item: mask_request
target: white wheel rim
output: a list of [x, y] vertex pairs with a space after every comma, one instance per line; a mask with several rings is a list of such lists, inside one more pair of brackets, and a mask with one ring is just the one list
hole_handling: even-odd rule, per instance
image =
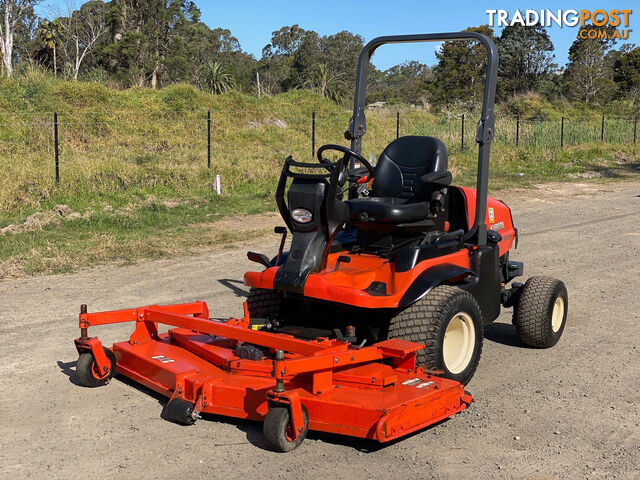
[[445, 331], [442, 350], [444, 363], [448, 371], [454, 374], [458, 374], [464, 371], [467, 367], [473, 355], [475, 344], [475, 331], [473, 321], [470, 315], [464, 312], [460, 312], [452, 317]]
[[557, 297], [554, 304], [552, 314], [551, 324], [553, 332], [556, 333], [560, 330], [563, 322], [565, 310], [565, 303], [563, 297]]

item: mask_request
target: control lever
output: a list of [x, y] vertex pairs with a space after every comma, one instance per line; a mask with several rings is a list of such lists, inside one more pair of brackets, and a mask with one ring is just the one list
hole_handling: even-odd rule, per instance
[[282, 235], [282, 236], [277, 257], [276, 262], [276, 266], [279, 266], [281, 263], [282, 256], [285, 243], [287, 235], [287, 228], [282, 226], [276, 226], [274, 229], [274, 233]]

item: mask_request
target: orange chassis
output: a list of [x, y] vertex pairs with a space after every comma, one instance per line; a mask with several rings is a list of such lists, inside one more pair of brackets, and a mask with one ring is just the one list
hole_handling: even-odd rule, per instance
[[[308, 416], [308, 429], [377, 440], [385, 443], [440, 421], [466, 408], [473, 400], [460, 383], [442, 378], [415, 365], [415, 352], [425, 346], [393, 338], [370, 346], [356, 347], [347, 342], [319, 338], [313, 341], [301, 340], [289, 335], [254, 330], [250, 327], [248, 311], [245, 303], [245, 317], [222, 322], [210, 320], [206, 302], [195, 303], [149, 307], [87, 314], [84, 304], [79, 319], [81, 335], [75, 342], [78, 353], [92, 353], [94, 361], [92, 373], [96, 379], [106, 378], [112, 366], [108, 354], [97, 337], [88, 337], [88, 327], [127, 322], [135, 322], [135, 329], [128, 341], [115, 343], [112, 348], [119, 373], [169, 398], [192, 406], [190, 413], [194, 422], [201, 412], [262, 421], [272, 406], [285, 406], [290, 412], [288, 430], [290, 440], [295, 440], [304, 430], [303, 406]], [[241, 342], [265, 347], [266, 357], [261, 360], [243, 359], [236, 355], [235, 347]], [[159, 334], [159, 324], [175, 327]]]

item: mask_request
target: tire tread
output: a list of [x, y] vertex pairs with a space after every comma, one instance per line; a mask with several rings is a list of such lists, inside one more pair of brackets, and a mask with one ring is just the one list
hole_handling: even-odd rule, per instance
[[248, 297], [246, 301], [250, 317], [253, 318], [263, 318], [276, 319], [280, 312], [280, 308], [282, 300], [282, 295], [275, 291], [261, 288], [251, 287]]
[[[426, 348], [417, 352], [417, 363], [433, 370], [442, 368], [439, 361], [440, 354], [439, 339], [438, 333], [441, 319], [451, 307], [457, 296], [461, 294], [465, 295], [480, 309], [473, 295], [454, 286], [440, 285], [432, 290], [424, 297], [406, 309], [397, 314], [390, 323], [389, 334], [390, 338], [396, 337], [424, 344]], [[467, 377], [467, 381], [474, 375], [482, 352], [482, 340], [480, 342], [477, 359]]]
[[[513, 321], [522, 342], [527, 345], [539, 348], [548, 348], [553, 346], [551, 331], [551, 325], [547, 318], [549, 314], [549, 307], [551, 300], [555, 301], [555, 292], [560, 284], [565, 287], [560, 280], [545, 276], [535, 276], [528, 279], [523, 288], [517, 304], [514, 309]], [[565, 309], [568, 307], [565, 299]]]

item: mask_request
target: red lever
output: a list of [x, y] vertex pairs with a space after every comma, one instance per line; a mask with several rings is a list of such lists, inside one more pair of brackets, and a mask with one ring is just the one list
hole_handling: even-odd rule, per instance
[[360, 177], [356, 182], [357, 184], [361, 184], [365, 183], [369, 180], [368, 176], [362, 176], [364, 177]]

